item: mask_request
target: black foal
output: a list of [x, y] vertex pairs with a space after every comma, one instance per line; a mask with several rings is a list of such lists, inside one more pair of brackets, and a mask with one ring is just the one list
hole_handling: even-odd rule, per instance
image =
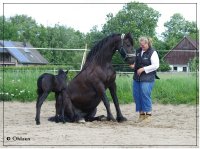
[[67, 75], [68, 71], [66, 71], [66, 72], [59, 68], [58, 75], [48, 74], [50, 73], [45, 73], [40, 76], [37, 81], [37, 92], [38, 96], [36, 106], [36, 116], [35, 120], [37, 125], [41, 124], [40, 123], [40, 113], [41, 107], [43, 103], [49, 94], [51, 92], [55, 92], [56, 104], [56, 110], [55, 121], [59, 121], [59, 117], [62, 112], [62, 107], [63, 103], [62, 98], [59, 97], [59, 95], [62, 91], [62, 90], [66, 89], [67, 85], [66, 79], [67, 81]]

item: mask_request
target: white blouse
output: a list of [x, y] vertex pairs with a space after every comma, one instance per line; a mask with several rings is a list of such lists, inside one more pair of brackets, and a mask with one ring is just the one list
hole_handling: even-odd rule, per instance
[[[158, 69], [159, 67], [159, 59], [158, 55], [156, 51], [154, 51], [152, 55], [150, 61], [151, 59], [151, 65], [143, 67], [146, 73], [149, 73]], [[143, 50], [141, 53], [141, 57], [144, 52]]]

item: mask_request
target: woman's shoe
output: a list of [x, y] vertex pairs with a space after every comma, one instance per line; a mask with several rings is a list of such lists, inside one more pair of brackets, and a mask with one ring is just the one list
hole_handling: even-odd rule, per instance
[[141, 113], [143, 114], [140, 114], [138, 120], [135, 122], [138, 123], [142, 122], [145, 118], [146, 114], [145, 116], [145, 113]]
[[152, 118], [152, 114], [150, 114], [146, 113], [145, 117], [144, 122], [148, 123], [151, 122]]

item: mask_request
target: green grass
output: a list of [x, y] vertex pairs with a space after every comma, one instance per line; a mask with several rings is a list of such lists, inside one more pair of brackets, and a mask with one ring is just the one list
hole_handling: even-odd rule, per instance
[[163, 76], [163, 79], [158, 80], [156, 81], [152, 95], [154, 102], [156, 102], [166, 104], [196, 104], [198, 97], [198, 90], [197, 81], [196, 77], [192, 75], [188, 75], [184, 74], [181, 75], [179, 74], [170, 77], [168, 76]]
[[[163, 74], [158, 74], [160, 78], [160, 79], [155, 81], [155, 84], [152, 93], [152, 97], [153, 103], [170, 104], [196, 104], [198, 100], [199, 95], [198, 94], [198, 86], [197, 77], [195, 74], [179, 73], [161, 73]], [[116, 82], [118, 91], [117, 92], [117, 93], [120, 103], [129, 103], [134, 101], [132, 94], [132, 86], [133, 82], [132, 77], [134, 75], [122, 76], [120, 77], [118, 74]], [[107, 92], [110, 100], [112, 98], [111, 97], [108, 91]]]
[[[154, 88], [153, 87], [152, 98], [154, 103], [171, 104], [196, 104], [198, 97], [198, 86], [197, 79], [196, 75], [189, 74], [185, 73], [175, 73], [177, 74], [169, 73], [161, 73], [163, 74], [158, 74], [161, 79], [160, 80], [156, 80]], [[37, 69], [24, 70], [22, 69], [18, 70], [14, 69], [9, 69], [4, 71], [4, 78], [1, 70], [0, 73], [0, 85], [4, 80], [4, 85], [5, 86], [1, 85], [0, 90], [0, 100], [9, 101], [14, 101], [12, 100], [24, 102], [29, 101], [36, 101], [37, 96], [36, 91], [36, 86], [37, 78], [43, 73], [49, 71]], [[121, 76], [117, 75], [116, 84], [117, 82], [117, 93], [120, 103], [129, 103], [133, 102], [132, 91], [132, 75], [125, 75]], [[69, 79], [71, 79], [75, 76], [75, 72], [69, 72]], [[50, 100], [54, 100], [54, 95], [50, 94], [48, 98]], [[109, 91], [107, 89], [107, 95], [112, 102]], [[3, 91], [3, 86], [4, 88], [4, 94]]]
[[[12, 69], [14, 70], [8, 70], [4, 71], [4, 75], [3, 77], [3, 73], [1, 70], [0, 80], [0, 84], [4, 84], [5, 85], [1, 85], [0, 90], [0, 100], [9, 101], [15, 100], [24, 102], [27, 101], [36, 101], [37, 97], [37, 92], [36, 94], [37, 86], [37, 80], [40, 75], [45, 72], [46, 73], [58, 74], [56, 69], [55, 72], [43, 70], [34, 69], [32, 70], [18, 70]], [[48, 97], [49, 100], [53, 100], [54, 99], [54, 95], [52, 92]], [[74, 72], [69, 72], [68, 77], [71, 78], [75, 75]], [[3, 91], [3, 86], [4, 88], [4, 94]]]

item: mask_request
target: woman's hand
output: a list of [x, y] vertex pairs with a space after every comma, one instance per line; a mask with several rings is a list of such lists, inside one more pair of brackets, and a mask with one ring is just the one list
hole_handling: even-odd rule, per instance
[[134, 69], [135, 65], [136, 64], [132, 64], [128, 66], [132, 69]]
[[137, 75], [138, 73], [139, 77], [144, 70], [144, 68], [141, 68], [137, 70]]

